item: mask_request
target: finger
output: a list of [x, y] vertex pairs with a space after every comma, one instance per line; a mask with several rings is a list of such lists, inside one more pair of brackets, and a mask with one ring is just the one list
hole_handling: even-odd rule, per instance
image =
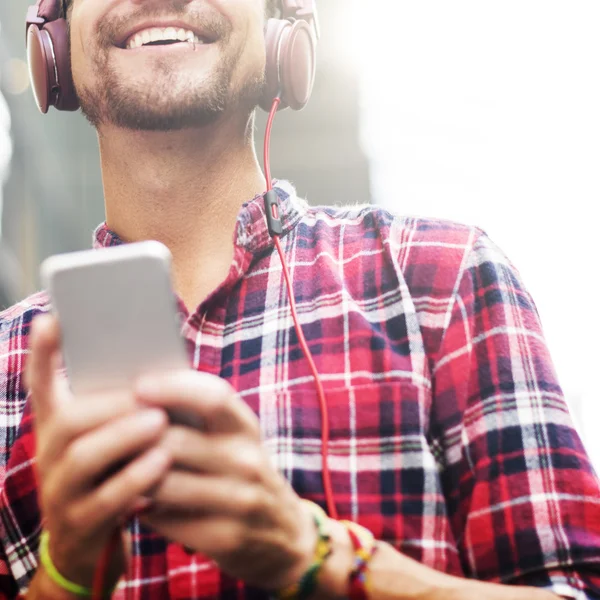
[[89, 530], [101, 527], [114, 522], [122, 522], [133, 514], [140, 497], [144, 496], [157, 486], [168, 471], [170, 464], [170, 458], [162, 448], [153, 448], [131, 462], [125, 468], [102, 484], [97, 490], [80, 503], [75, 505], [71, 524], [74, 528], [81, 527]]
[[239, 550], [244, 540], [242, 527], [240, 523], [227, 518], [211, 517], [190, 519], [189, 516], [183, 515], [179, 512], [165, 512], [158, 514], [149, 512], [140, 516], [141, 523], [168, 539], [176, 540], [181, 544], [199, 553], [213, 557], [218, 557]]
[[259, 485], [246, 483], [234, 478], [213, 476], [202, 476], [182, 471], [171, 470], [159, 487], [153, 492], [154, 508], [151, 512], [166, 510], [177, 510], [189, 513], [210, 514], [235, 518], [253, 519], [268, 513], [271, 495]]
[[293, 546], [289, 535], [276, 528], [257, 531], [250, 529], [240, 521], [210, 516], [191, 519], [183, 515], [174, 513], [142, 516], [140, 520], [145, 525], [168, 539], [175, 540], [191, 550], [211, 558], [217, 562], [224, 572], [229, 572], [250, 585], [279, 589], [286, 583], [276, 580], [269, 582], [276, 574], [289, 573], [300, 560], [306, 560], [306, 550]]
[[173, 459], [173, 465], [182, 469], [187, 469], [209, 475], [226, 475], [253, 482], [259, 482], [266, 479], [265, 474], [270, 466], [262, 448], [248, 438], [237, 435], [217, 436], [209, 436], [186, 427], [170, 426], [162, 439], [161, 446], [167, 450]]
[[58, 321], [52, 315], [40, 315], [32, 322], [30, 336], [30, 355], [27, 362], [26, 375], [26, 382], [31, 392], [34, 409], [41, 419], [45, 418], [53, 411], [53, 393], [56, 359], [59, 352], [60, 342], [60, 335]]
[[164, 412], [155, 409], [143, 411], [112, 422], [104, 426], [76, 439], [67, 447], [48, 484], [50, 490], [61, 489], [60, 497], [73, 498], [96, 486], [100, 478], [107, 475], [109, 471], [156, 445], [168, 424], [167, 418]]
[[172, 372], [164, 375], [143, 378], [136, 387], [136, 395], [140, 401], [153, 405], [158, 405], [168, 410], [175, 410], [190, 414], [201, 419], [207, 432], [229, 433], [244, 432], [258, 438], [259, 430], [257, 417], [247, 405], [239, 399], [231, 386], [224, 380], [215, 376], [190, 370]]
[[56, 409], [53, 415], [44, 423], [44, 435], [38, 437], [38, 456], [42, 463], [52, 463], [58, 459], [72, 441], [81, 436], [112, 421], [138, 411], [139, 406], [130, 392], [114, 392], [113, 393], [76, 399], [67, 405], [64, 403]]

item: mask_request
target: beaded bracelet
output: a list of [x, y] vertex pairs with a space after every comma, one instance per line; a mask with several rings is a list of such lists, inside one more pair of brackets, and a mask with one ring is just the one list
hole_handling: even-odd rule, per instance
[[328, 517], [321, 507], [314, 503], [306, 500], [301, 501], [310, 509], [318, 534], [318, 539], [312, 563], [299, 581], [279, 591], [276, 595], [279, 600], [306, 600], [316, 591], [318, 582], [318, 576], [326, 560], [332, 554], [331, 540], [327, 530]]
[[368, 600], [368, 566], [376, 550], [376, 542], [372, 533], [367, 529], [351, 521], [340, 521], [346, 527], [352, 542], [355, 553], [355, 557], [353, 569], [350, 575], [350, 590], [348, 596], [349, 600]]

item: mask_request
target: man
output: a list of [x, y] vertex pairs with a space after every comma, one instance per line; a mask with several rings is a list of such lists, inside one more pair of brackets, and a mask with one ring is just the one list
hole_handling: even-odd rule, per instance
[[[325, 506], [320, 411], [309, 368], [294, 332], [279, 259], [267, 230], [262, 195], [266, 187], [250, 137], [253, 111], [263, 91], [265, 0], [74, 0], [69, 9], [72, 71], [82, 110], [99, 132], [107, 221], [95, 234], [97, 247], [154, 238], [168, 245], [173, 255], [174, 282], [184, 313], [183, 331], [194, 369], [184, 373], [150, 374], [133, 389], [98, 398], [72, 399], [59, 369], [60, 334], [42, 293], [4, 312], [0, 321], [4, 476], [0, 510], [3, 548], [1, 587], [6, 597], [21, 593], [30, 598], [72, 598], [61, 578], [89, 590], [112, 531], [126, 523], [128, 533], [110, 557], [105, 583], [109, 588], [122, 578], [117, 594], [148, 598], [264, 597], [304, 581], [324, 537], [303, 497]], [[481, 231], [452, 223], [396, 217], [374, 208], [312, 209], [298, 199], [290, 185], [277, 183], [283, 223], [282, 245], [292, 273], [301, 322], [325, 390], [329, 418], [327, 456], [338, 517], [360, 523], [382, 542], [367, 565], [368, 594], [371, 599], [508, 599], [596, 598], [600, 592], [600, 485], [572, 424], [547, 351], [535, 309], [514, 268]], [[349, 526], [329, 518], [324, 525], [331, 539], [310, 598], [348, 596], [355, 557]], [[203, 36], [205, 43], [130, 48], [132, 36], [142, 28], [175, 25]], [[203, 432], [169, 425], [164, 412], [176, 406], [204, 419]], [[44, 530], [52, 568], [37, 565], [40, 532]]]

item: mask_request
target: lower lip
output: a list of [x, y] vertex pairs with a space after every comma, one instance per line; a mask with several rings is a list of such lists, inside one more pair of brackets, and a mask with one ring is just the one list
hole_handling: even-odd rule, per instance
[[202, 51], [213, 44], [207, 43], [194, 44], [187, 42], [182, 43], [159, 45], [140, 46], [132, 49], [124, 49], [129, 53], [135, 54], [138, 53], [158, 53], [160, 54], [187, 51], [185, 52], [195, 52]]

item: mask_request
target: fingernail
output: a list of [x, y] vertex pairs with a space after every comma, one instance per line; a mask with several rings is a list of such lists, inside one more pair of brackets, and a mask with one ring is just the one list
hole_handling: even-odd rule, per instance
[[136, 417], [140, 426], [150, 429], [155, 429], [163, 425], [166, 420], [166, 416], [164, 412], [160, 410], [153, 409], [149, 410], [145, 410], [139, 413]]

